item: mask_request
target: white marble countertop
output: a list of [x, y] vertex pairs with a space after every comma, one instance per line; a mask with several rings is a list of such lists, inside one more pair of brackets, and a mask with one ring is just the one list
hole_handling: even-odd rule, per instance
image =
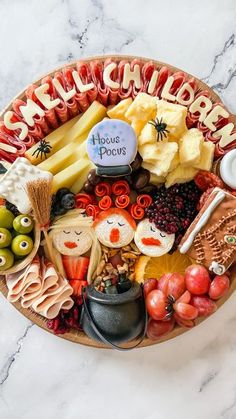
[[[195, 329], [172, 341], [148, 348], [125, 353], [83, 347], [55, 337], [32, 325], [0, 295], [0, 419], [92, 419], [96, 417], [106, 419], [236, 419], [236, 298], [234, 294], [229, 301], [213, 316]], [[0, 23], [1, 48], [0, 71], [0, 108], [4, 107], [13, 96], [30, 82], [57, 66], [87, 56], [112, 53], [136, 54], [154, 58], [177, 66], [203, 79], [215, 88], [231, 111], [236, 112], [235, 92], [236, 88], [236, 44], [235, 37], [236, 5], [234, 0], [179, 0], [166, 0], [162, 2], [158, 0], [118, 0], [114, 1], [106, 0], [0, 0]]]

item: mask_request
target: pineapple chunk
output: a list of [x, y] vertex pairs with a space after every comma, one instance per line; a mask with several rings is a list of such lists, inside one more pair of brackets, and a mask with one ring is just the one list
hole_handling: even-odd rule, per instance
[[76, 124], [67, 132], [65, 137], [66, 141], [70, 142], [75, 140], [75, 139], [83, 134], [87, 131], [91, 130], [92, 127], [103, 119], [106, 115], [106, 108], [100, 103], [96, 101], [94, 101], [90, 106], [84, 113]]
[[128, 120], [135, 121], [142, 121], [146, 122], [151, 119], [153, 114], [155, 114], [156, 110], [156, 99], [153, 97], [145, 93], [140, 92], [137, 96], [136, 96], [133, 102], [129, 107], [125, 114], [125, 116]]
[[[43, 139], [48, 142], [50, 143], [48, 144], [52, 147], [47, 155], [47, 158], [53, 154], [60, 148], [67, 144], [63, 141], [65, 135], [79, 119], [80, 119], [81, 115], [78, 115], [61, 126], [48, 135]], [[35, 143], [31, 148], [26, 151], [25, 156], [29, 159], [31, 163], [35, 165], [40, 163], [43, 160], [45, 160], [45, 156], [42, 156], [42, 159], [40, 153], [37, 158], [37, 153], [33, 154], [37, 149], [39, 144]]]
[[147, 163], [155, 164], [160, 157], [160, 150], [157, 143], [148, 143], [143, 145], [138, 148], [139, 153], [144, 161]]
[[87, 167], [81, 172], [79, 177], [73, 185], [71, 186], [70, 190], [75, 194], [80, 192], [83, 188], [83, 186], [87, 179], [88, 172], [95, 167], [93, 163], [91, 162], [90, 161]]
[[184, 183], [192, 180], [198, 171], [198, 170], [191, 167], [183, 167], [182, 165], [178, 165], [172, 172], [170, 172], [167, 176], [165, 185], [167, 189], [168, 188], [173, 185], [177, 183]]
[[186, 124], [187, 108], [181, 105], [170, 103], [164, 100], [160, 100], [156, 102], [157, 104], [157, 110], [156, 117], [160, 121], [162, 117], [162, 122], [167, 124], [166, 129], [170, 132], [165, 134], [167, 134], [167, 138], [178, 140], [183, 134], [187, 129]]
[[157, 147], [157, 151], [155, 164], [146, 163], [145, 155], [144, 157], [144, 161], [142, 162], [142, 166], [151, 172], [158, 176], [163, 176], [165, 177], [170, 170], [172, 162], [175, 159], [178, 152], [178, 144], [174, 142], [169, 143], [167, 142], [161, 142], [156, 144]]
[[90, 162], [89, 160], [84, 158], [77, 161], [63, 170], [56, 174], [53, 179], [53, 185], [52, 190], [54, 194], [59, 188], [65, 187], [70, 188], [78, 179], [87, 167], [89, 167]]
[[207, 142], [203, 142], [202, 146], [201, 153], [200, 161], [195, 165], [193, 166], [197, 169], [202, 170], [209, 171], [211, 170], [214, 156], [215, 144], [209, 141], [205, 141]]
[[125, 122], [129, 122], [129, 121], [125, 116], [125, 114], [128, 109], [132, 103], [133, 102], [132, 98], [129, 98], [122, 100], [115, 106], [111, 109], [107, 111], [107, 116], [108, 114], [109, 118], [115, 119], [119, 119], [125, 121]]
[[157, 132], [155, 128], [152, 124], [148, 122], [144, 127], [141, 132], [138, 138], [138, 146], [141, 146], [147, 143], [152, 143], [157, 142]]
[[198, 129], [194, 128], [193, 128], [189, 130], [183, 135], [183, 136], [180, 141], [180, 148], [179, 152], [180, 156], [180, 162], [183, 166], [188, 167], [192, 167], [198, 164], [200, 160], [201, 154], [201, 150], [204, 140], [203, 134]]
[[67, 145], [50, 157], [38, 165], [38, 168], [45, 171], [48, 171], [55, 175], [57, 173], [61, 171], [64, 167], [69, 165], [75, 161], [75, 154], [74, 154], [77, 148], [78, 147], [76, 143], [72, 143]]
[[158, 185], [164, 183], [165, 181], [165, 177], [161, 176], [158, 176], [152, 173], [150, 175], [150, 179], [149, 183], [154, 185]]

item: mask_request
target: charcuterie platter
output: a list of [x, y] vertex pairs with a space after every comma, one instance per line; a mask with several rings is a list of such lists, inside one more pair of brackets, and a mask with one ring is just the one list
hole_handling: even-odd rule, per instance
[[173, 338], [195, 326], [217, 310], [234, 291], [236, 284], [236, 117], [227, 110], [216, 93], [200, 80], [172, 66], [154, 60], [128, 56], [102, 56], [82, 60], [55, 70], [29, 86], [13, 100], [1, 114], [0, 129], [0, 291], [21, 313], [38, 325], [56, 335], [84, 345], [125, 350], [157, 343]]

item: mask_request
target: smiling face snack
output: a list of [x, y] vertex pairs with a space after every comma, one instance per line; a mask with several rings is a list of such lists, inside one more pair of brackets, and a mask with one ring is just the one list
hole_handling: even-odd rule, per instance
[[56, 232], [53, 236], [53, 244], [56, 249], [63, 255], [79, 256], [87, 252], [91, 248], [92, 244], [92, 238], [89, 231], [89, 227], [71, 227], [69, 228], [65, 228]]
[[174, 244], [175, 236], [174, 234], [168, 234], [159, 230], [154, 223], [152, 223], [146, 218], [139, 223], [136, 230], [134, 238], [135, 243], [139, 250], [145, 255], [152, 257], [157, 257], [169, 252]]
[[115, 208], [111, 208], [107, 210], [100, 213], [96, 219], [94, 223], [94, 227], [98, 240], [104, 245], [111, 248], [120, 248], [129, 244], [133, 239], [136, 227], [136, 223], [135, 222], [128, 212], [122, 209]]

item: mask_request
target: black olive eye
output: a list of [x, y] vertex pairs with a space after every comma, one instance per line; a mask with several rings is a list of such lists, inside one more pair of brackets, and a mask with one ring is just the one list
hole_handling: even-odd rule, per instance
[[1, 256], [0, 259], [0, 266], [4, 266], [6, 264], [6, 260], [5, 257]]
[[23, 217], [21, 220], [21, 224], [23, 227], [27, 227], [31, 226], [32, 223], [30, 218], [26, 217]]
[[68, 234], [70, 234], [70, 232], [71, 231], [67, 232], [63, 230], [63, 233]]
[[111, 221], [107, 220], [108, 225], [109, 224], [113, 224], [113, 221]]
[[23, 249], [27, 249], [29, 245], [28, 242], [24, 241], [23, 240], [20, 244], [20, 248]]
[[82, 234], [82, 230], [81, 232], [76, 232], [75, 230], [75, 234], [79, 236], [80, 235]]
[[162, 237], [166, 237], [166, 235], [164, 233], [160, 232], [160, 236]]
[[153, 232], [155, 232], [155, 229], [151, 226], [150, 225], [150, 230]]
[[118, 222], [119, 227], [120, 226], [124, 226], [125, 224], [126, 223], [123, 224]]

